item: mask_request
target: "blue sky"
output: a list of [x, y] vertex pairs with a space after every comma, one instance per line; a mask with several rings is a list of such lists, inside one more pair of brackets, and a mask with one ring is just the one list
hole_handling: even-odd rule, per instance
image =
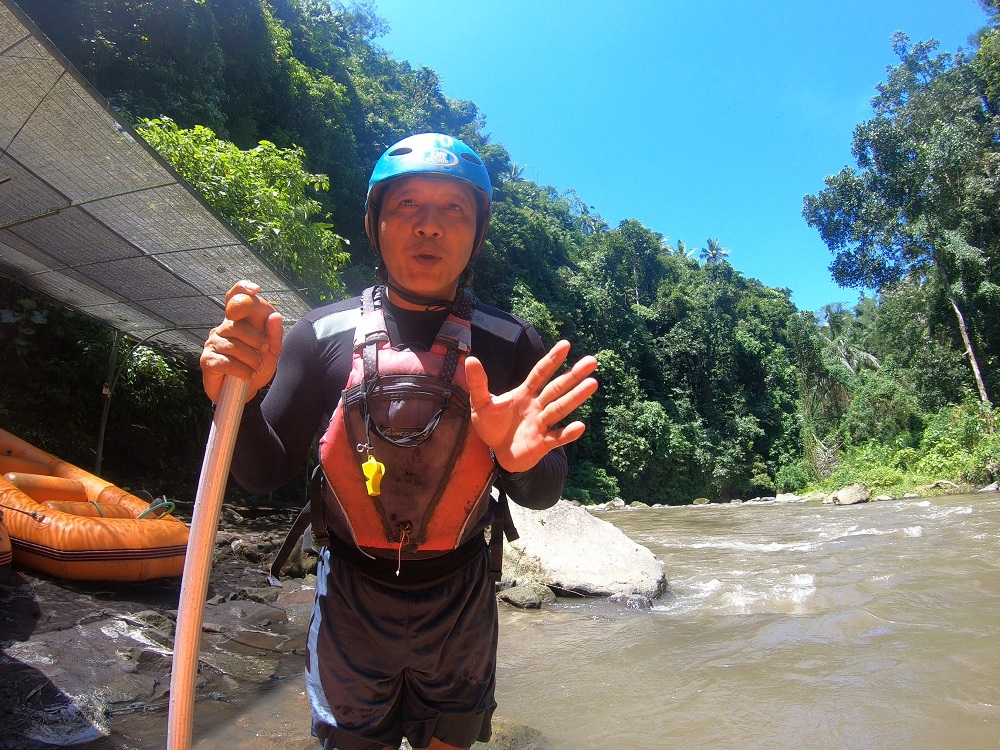
[[376, 42], [396, 58], [437, 71], [447, 97], [474, 101], [486, 119], [485, 132], [505, 146], [530, 180], [562, 190], [573, 189], [613, 227], [624, 219], [637, 219], [651, 229], [692, 248], [703, 248], [708, 238], [718, 238], [736, 269], [770, 286], [791, 288], [793, 301], [800, 309], [817, 310], [826, 303], [856, 303], [860, 292], [838, 287], [829, 276], [830, 251], [801, 217], [802, 196], [822, 190], [824, 177], [855, 163], [849, 150], [854, 126], [871, 117], [870, 101], [888, 66], [897, 63], [889, 38], [898, 29], [915, 41], [937, 38], [941, 51], [955, 52], [988, 18], [975, 0], [768, 0], [634, 1], [556, 0], [375, 0], [372, 7], [392, 28]]

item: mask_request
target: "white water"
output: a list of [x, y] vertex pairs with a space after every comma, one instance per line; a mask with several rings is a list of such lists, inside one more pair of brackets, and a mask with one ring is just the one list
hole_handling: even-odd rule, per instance
[[603, 515], [664, 560], [670, 579], [669, 594], [650, 612], [625, 611], [583, 602], [541, 612], [508, 614], [502, 630], [500, 696], [503, 713], [545, 730], [553, 748], [828, 748], [861, 749], [1000, 748], [1000, 500], [969, 496], [929, 501], [890, 502], [848, 507], [805, 505], [696, 506]]
[[[502, 608], [498, 714], [543, 730], [546, 750], [742, 749], [877, 750], [997, 749], [1000, 740], [1000, 497], [982, 495], [849, 506], [753, 504], [613, 511], [601, 514], [663, 559], [670, 582], [668, 592], [651, 611], [635, 611], [593, 600], [565, 600], [536, 612]], [[232, 708], [232, 717], [197, 733], [196, 750], [240, 748], [246, 750], [317, 748], [308, 737], [308, 713], [299, 681], [288, 681], [245, 705]]]

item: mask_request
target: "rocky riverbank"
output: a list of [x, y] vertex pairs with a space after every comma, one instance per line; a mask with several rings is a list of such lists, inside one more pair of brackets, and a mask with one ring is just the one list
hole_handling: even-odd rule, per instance
[[[163, 749], [165, 743], [173, 638], [180, 592], [179, 578], [131, 584], [62, 581], [17, 569], [0, 588], [0, 748], [24, 750], [73, 746], [86, 750]], [[288, 560], [294, 573], [278, 588], [269, 584], [266, 568], [297, 513], [293, 508], [225, 506], [217, 539], [203, 629], [194, 735], [198, 739], [228, 721], [277, 683], [302, 681], [303, 653], [316, 579], [308, 570], [312, 557], [299, 551]], [[542, 586], [595, 591], [593, 595], [632, 594], [644, 600], [659, 595], [665, 585], [661, 564], [609, 524], [591, 518], [586, 511], [562, 504], [529, 519], [518, 518], [525, 539], [508, 552], [507, 570]], [[497, 716], [494, 740], [482, 750], [531, 750], [545, 747], [541, 732]], [[304, 750], [318, 747], [309, 734], [308, 708], [303, 697], [300, 715], [288, 719], [280, 736], [259, 747]], [[532, 546], [551, 546], [540, 533], [569, 536], [577, 545], [565, 557], [528, 565]], [[617, 561], [581, 571], [576, 557], [585, 550], [608, 549]]]
[[[60, 581], [17, 568], [0, 590], [0, 748], [27, 748], [75, 745], [95, 750], [120, 747], [107, 738], [113, 727], [129, 724], [129, 716], [157, 716], [165, 729], [173, 637], [180, 589], [179, 578], [128, 584]], [[294, 579], [281, 588], [270, 587], [261, 561], [279, 542], [294, 513], [283, 509], [265, 508], [235, 510], [226, 508], [216, 547], [202, 639], [202, 660], [196, 694], [225, 702], [228, 695], [301, 673], [302, 652], [314, 588], [309, 578]]]

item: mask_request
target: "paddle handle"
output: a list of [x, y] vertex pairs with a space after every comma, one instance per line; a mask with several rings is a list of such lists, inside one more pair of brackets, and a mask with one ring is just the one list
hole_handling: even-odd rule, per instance
[[[250, 383], [227, 374], [223, 379], [208, 439], [193, 511], [180, 591], [171, 676], [168, 715], [167, 750], [189, 750], [192, 744], [193, 717], [202, 625], [216, 536], [235, 443]], [[231, 293], [226, 300], [226, 318], [230, 321], [247, 321], [263, 333], [270, 317], [276, 309], [258, 294]]]
[[175, 635], [169, 699], [167, 738], [167, 750], [190, 750], [192, 738], [194, 706], [202, 624], [216, 535], [235, 442], [250, 383], [231, 376], [225, 376], [211, 427], [196, 496], [184, 565]]

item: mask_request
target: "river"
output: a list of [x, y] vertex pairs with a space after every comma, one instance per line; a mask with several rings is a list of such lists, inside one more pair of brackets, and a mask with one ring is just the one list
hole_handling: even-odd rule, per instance
[[[1000, 496], [969, 495], [847, 506], [753, 503], [607, 511], [598, 514], [652, 550], [665, 564], [670, 588], [651, 610], [630, 610], [598, 600], [565, 600], [539, 610], [502, 609], [497, 713], [544, 731], [547, 750], [754, 749], [922, 750], [998, 748], [1000, 733]], [[232, 722], [214, 718], [212, 730], [196, 733], [195, 749], [290, 750], [313, 746], [302, 738], [307, 711], [300, 680], [288, 680], [242, 706]]]

